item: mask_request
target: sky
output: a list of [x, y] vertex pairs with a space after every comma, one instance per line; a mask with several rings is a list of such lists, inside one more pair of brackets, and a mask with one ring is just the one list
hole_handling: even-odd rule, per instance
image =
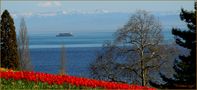
[[[50, 31], [54, 31], [55, 29], [60, 31], [65, 30], [70, 30], [79, 31], [79, 29], [84, 30], [90, 31], [91, 30], [96, 30], [100, 29], [105, 31], [106, 29], [115, 30], [120, 27], [128, 21], [130, 14], [135, 12], [137, 10], [145, 10], [157, 15], [165, 16], [166, 14], [166, 17], [161, 17], [163, 21], [162, 22], [170, 24], [171, 26], [175, 26], [179, 24], [180, 27], [182, 25], [178, 22], [179, 18], [178, 14], [179, 15], [181, 8], [183, 8], [189, 10], [193, 10], [194, 6], [194, 0], [186, 1], [65, 1], [54, 1], [24, 1], [5, 0], [1, 1], [1, 13], [6, 9], [9, 11], [14, 18], [17, 30], [19, 27], [20, 19], [21, 17], [25, 17], [30, 32], [41, 32], [41, 31], [45, 32], [46, 30]], [[176, 17], [176, 19], [172, 18], [171, 20], [164, 20], [168, 17]], [[105, 14], [106, 15], [101, 15], [101, 14]], [[57, 20], [59, 21], [57, 23], [56, 20]], [[52, 23], [55, 21], [56, 23]], [[74, 26], [77, 25], [78, 27]], [[97, 27], [96, 29], [94, 28]]]
[[126, 12], [128, 13], [133, 12], [140, 9], [144, 9], [148, 11], [154, 12], [165, 13], [175, 13], [179, 12], [181, 7], [183, 7], [186, 9], [192, 10], [193, 8], [194, 1], [190, 0], [192, 1], [19, 1], [13, 1], [5, 0], [3, 1], [2, 2], [2, 7], [1, 5], [2, 11], [8, 9], [10, 12], [16, 16], [18, 15], [29, 16], [40, 13], [43, 13], [39, 15], [53, 15], [58, 12], [61, 12], [65, 14], [74, 13], [72, 12], [79, 13], [84, 13], [82, 14], [89, 13], [96, 13], [101, 12], [105, 13], [112, 12]]

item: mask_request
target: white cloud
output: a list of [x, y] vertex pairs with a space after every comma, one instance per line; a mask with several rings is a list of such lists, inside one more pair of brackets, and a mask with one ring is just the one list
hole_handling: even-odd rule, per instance
[[26, 12], [18, 13], [20, 12], [16, 13], [12, 13], [12, 15], [14, 18], [21, 17], [21, 16], [24, 17], [38, 16], [41, 17], [54, 16], [61, 15], [65, 15], [80, 14], [84, 14], [82, 15], [89, 14], [96, 14], [111, 13], [118, 13], [114, 11], [104, 10], [106, 9], [100, 9], [88, 10], [74, 9], [70, 9], [68, 10], [64, 10], [58, 11], [52, 12], [54, 11], [48, 12]]
[[109, 11], [104, 9], [96, 9], [96, 10], [92, 12], [94, 13], [109, 13]]
[[44, 2], [40, 2], [38, 5], [41, 7], [46, 7], [57, 6], [61, 6], [62, 5], [60, 1], [43, 1]]
[[18, 17], [17, 14], [13, 13], [10, 14], [14, 17], [12, 18], [17, 18]]
[[11, 16], [15, 17], [13, 18], [24, 17], [29, 17], [33, 16], [33, 13], [31, 12], [26, 12], [22, 13], [11, 13]]
[[77, 9], [74, 9], [70, 10], [62, 10], [62, 14], [66, 15], [67, 14], [95, 14], [108, 13], [113, 13], [113, 12], [108, 10], [102, 9], [86, 10], [81, 10], [79, 9], [75, 10]]
[[52, 16], [56, 16], [57, 14], [57, 12], [33, 12], [35, 13], [31, 12], [25, 12], [23, 13], [11, 13], [11, 15], [15, 18], [22, 17], [26, 17], [37, 16], [41, 17]]
[[44, 7], [48, 7], [52, 5], [51, 1], [45, 1], [47, 2], [42, 2], [38, 4], [39, 6]]
[[28, 17], [32, 16], [34, 14], [31, 12], [27, 12], [25, 13], [21, 13], [21, 16]]
[[62, 11], [62, 14], [68, 14], [68, 12], [66, 11]]
[[41, 16], [56, 16], [58, 14], [55, 12], [48, 12], [46, 13], [39, 13], [36, 15]]
[[57, 6], [61, 6], [61, 2], [59, 1], [53, 1], [53, 3]]

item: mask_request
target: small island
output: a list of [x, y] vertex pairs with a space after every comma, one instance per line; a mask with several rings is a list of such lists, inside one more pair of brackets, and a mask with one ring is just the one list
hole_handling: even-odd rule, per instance
[[67, 33], [60, 33], [57, 35], [55, 36], [58, 37], [70, 37], [74, 35], [70, 32]]

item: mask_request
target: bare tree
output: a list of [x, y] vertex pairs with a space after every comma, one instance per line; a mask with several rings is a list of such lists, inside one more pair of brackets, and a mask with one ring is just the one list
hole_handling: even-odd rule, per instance
[[[91, 65], [91, 69], [95, 71], [91, 73], [98, 77], [107, 77], [107, 79], [111, 79], [108, 81], [115, 81], [131, 83], [139, 84], [143, 85], [143, 86], [148, 84], [149, 79], [153, 79], [152, 73], [157, 70], [158, 71], [163, 64], [167, 62], [169, 57], [174, 54], [172, 54], [175, 49], [173, 49], [167, 45], [163, 44], [163, 37], [161, 32], [162, 28], [160, 22], [152, 15], [145, 11], [141, 10], [133, 14], [128, 22], [128, 23], [118, 30], [115, 34], [116, 38], [113, 44], [106, 46], [109, 48], [102, 54], [98, 55], [96, 62], [98, 62]], [[108, 70], [107, 73], [100, 73], [104, 71], [104, 70]], [[109, 62], [108, 64], [103, 62]], [[109, 75], [110, 72], [114, 72], [112, 73]]]
[[90, 67], [91, 71], [90, 69], [91, 73], [91, 77], [96, 79], [103, 80], [111, 81], [116, 82], [123, 82], [125, 81], [118, 80], [117, 71], [115, 67], [118, 67], [116, 66], [117, 64], [117, 63], [113, 61], [117, 53], [115, 52], [120, 50], [116, 50], [119, 49], [114, 45], [112, 45], [112, 42], [108, 41], [104, 43], [102, 51], [104, 52], [98, 52], [96, 56], [97, 56], [95, 62], [91, 63]]
[[28, 33], [26, 25], [25, 20], [23, 17], [21, 20], [19, 33], [18, 38], [18, 47], [19, 51], [20, 65], [20, 69], [22, 70], [26, 70], [30, 71], [33, 70], [33, 65], [32, 67], [29, 51], [29, 42]]
[[66, 54], [65, 48], [64, 45], [64, 43], [61, 48], [61, 53], [60, 66], [60, 74], [63, 75], [65, 74], [66, 70], [65, 64], [66, 60], [65, 54]]
[[[141, 77], [141, 82], [143, 86], [147, 84], [147, 71], [149, 68], [153, 68], [157, 66], [150, 66], [146, 64], [150, 62], [151, 61], [156, 60], [156, 62], [158, 58], [160, 59], [162, 58], [161, 55], [157, 55], [156, 53], [158, 52], [158, 47], [159, 43], [161, 43], [163, 38], [161, 32], [161, 25], [159, 21], [154, 18], [154, 16], [149, 14], [145, 11], [138, 11], [137, 13], [132, 16], [127, 24], [117, 32], [117, 42], [125, 42], [132, 45], [135, 48], [133, 48], [129, 51], [133, 51], [139, 55], [139, 58], [137, 58], [140, 63], [140, 67], [139, 71], [141, 71], [141, 74], [138, 75]], [[136, 65], [139, 64], [138, 62]]]

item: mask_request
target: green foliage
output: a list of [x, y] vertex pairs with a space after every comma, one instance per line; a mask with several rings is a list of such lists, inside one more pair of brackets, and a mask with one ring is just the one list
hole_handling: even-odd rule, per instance
[[181, 20], [185, 22], [187, 24], [188, 30], [184, 30], [184, 31], [178, 28], [173, 28], [172, 30], [172, 34], [175, 36], [176, 42], [178, 45], [187, 49], [190, 51], [189, 55], [179, 55], [179, 59], [176, 59], [173, 67], [176, 73], [173, 76], [173, 78], [168, 78], [162, 74], [160, 74], [162, 79], [166, 82], [166, 83], [162, 85], [157, 85], [159, 84], [152, 83], [153, 86], [161, 88], [175, 88], [173, 89], [194, 88], [192, 89], [196, 88], [196, 12], [192, 11], [187, 11], [183, 9], [182, 8], [180, 15]]
[[91, 90], [101, 90], [98, 88], [92, 88], [80, 86], [76, 86], [69, 84], [63, 83], [65, 84], [58, 85], [56, 84], [50, 85], [46, 83], [40, 82], [35, 82], [24, 80], [20, 80], [8, 79], [4, 79], [0, 78], [1, 84], [1, 90], [5, 90], [16, 89], [73, 89], [77, 90], [82, 89], [88, 90], [86, 89]]
[[17, 49], [16, 34], [15, 29], [14, 22], [12, 18], [7, 10], [5, 10], [1, 16], [1, 24], [0, 28], [2, 29], [0, 29], [1, 35], [1, 67], [12, 69], [18, 69], [19, 67], [19, 59]]

